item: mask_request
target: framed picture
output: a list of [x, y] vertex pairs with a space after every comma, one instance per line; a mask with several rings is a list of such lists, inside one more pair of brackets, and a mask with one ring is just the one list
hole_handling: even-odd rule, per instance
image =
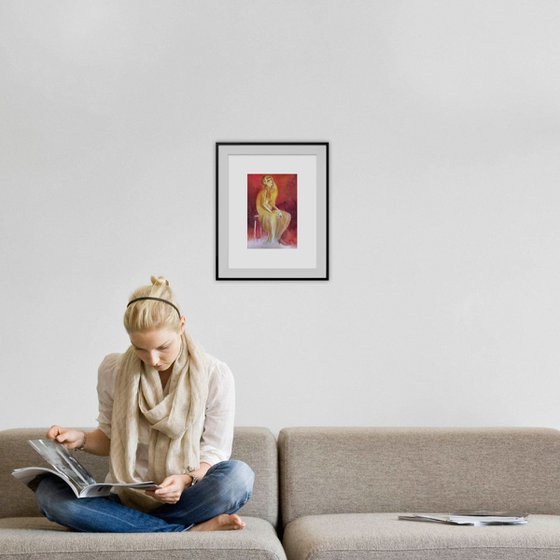
[[303, 142], [297, 143], [275, 142], [217, 142], [216, 147], [216, 280], [329, 280], [328, 247], [328, 202], [329, 144], [325, 142]]

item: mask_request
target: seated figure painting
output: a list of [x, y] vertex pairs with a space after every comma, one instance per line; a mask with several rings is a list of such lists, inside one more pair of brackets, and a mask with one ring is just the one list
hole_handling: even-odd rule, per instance
[[247, 174], [248, 207], [247, 224], [247, 248], [297, 248], [297, 174]]

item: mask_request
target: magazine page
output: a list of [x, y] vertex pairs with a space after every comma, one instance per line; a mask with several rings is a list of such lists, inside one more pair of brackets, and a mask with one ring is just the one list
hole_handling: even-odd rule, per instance
[[448, 520], [446, 516], [425, 515], [417, 514], [412, 514], [408, 515], [399, 515], [398, 518], [399, 520], [416, 521], [430, 522], [437, 523], [448, 523]]
[[37, 467], [28, 467], [16, 469], [11, 473], [14, 477], [32, 488], [33, 480], [41, 474], [51, 473], [59, 477], [67, 483], [78, 498], [109, 496], [112, 487], [127, 487], [142, 490], [154, 490], [160, 487], [155, 482], [149, 481], [130, 483], [119, 483], [107, 482], [97, 483], [87, 469], [60, 443], [47, 439], [29, 440], [30, 444], [53, 468]]
[[48, 439], [40, 439], [36, 440], [29, 440], [30, 445], [58, 472], [65, 476], [64, 478], [69, 479], [72, 483], [80, 492], [89, 485], [97, 483], [94, 478], [62, 444]]
[[502, 524], [515, 525], [527, 524], [527, 520], [528, 514], [524, 513], [496, 512], [497, 513], [485, 512], [483, 513], [476, 512], [472, 513], [454, 513], [449, 516], [449, 521], [457, 523], [471, 523], [475, 525], [498, 525]]
[[97, 483], [88, 487], [81, 491], [79, 496], [80, 498], [89, 497], [97, 497], [108, 496], [112, 487], [125, 487], [134, 488], [140, 490], [154, 490], [160, 487], [152, 482], [128, 483], [114, 483], [106, 482], [104, 483]]
[[38, 476], [50, 473], [59, 477], [69, 486], [77, 497], [79, 497], [80, 489], [76, 487], [70, 479], [64, 474], [53, 469], [42, 467], [26, 467], [24, 468], [20, 468], [13, 470], [11, 474], [18, 480], [33, 489], [32, 483]]
[[483, 513], [465, 514], [459, 514], [441, 515], [421, 514], [398, 515], [398, 520], [418, 521], [456, 525], [484, 526], [493, 525], [520, 525], [527, 524], [527, 514], [502, 514], [498, 513], [494, 514]]

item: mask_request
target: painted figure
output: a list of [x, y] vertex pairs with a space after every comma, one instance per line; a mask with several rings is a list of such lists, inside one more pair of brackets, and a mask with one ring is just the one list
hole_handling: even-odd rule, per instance
[[287, 212], [276, 207], [276, 200], [278, 196], [278, 188], [272, 176], [267, 175], [262, 178], [262, 188], [257, 195], [256, 204], [257, 211], [262, 228], [267, 235], [267, 243], [281, 242], [281, 237], [289, 226], [291, 219], [291, 215]]

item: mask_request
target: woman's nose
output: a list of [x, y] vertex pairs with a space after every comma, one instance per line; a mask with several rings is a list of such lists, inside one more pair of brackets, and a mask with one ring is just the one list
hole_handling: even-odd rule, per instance
[[159, 359], [159, 357], [158, 353], [154, 351], [149, 353], [149, 365], [153, 366], [157, 364]]

